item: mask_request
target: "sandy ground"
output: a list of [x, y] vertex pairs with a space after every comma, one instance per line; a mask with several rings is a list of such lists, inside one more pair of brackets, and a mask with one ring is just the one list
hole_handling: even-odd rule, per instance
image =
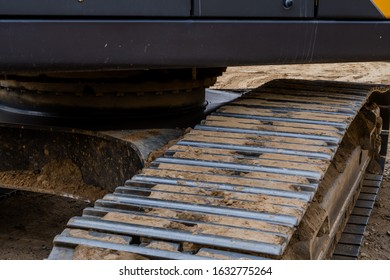
[[[52, 241], [56, 234], [60, 233], [70, 217], [80, 215], [82, 211], [88, 204], [84, 202], [61, 198], [47, 195], [21, 192], [17, 195], [0, 201], [0, 259], [43, 259], [47, 257], [51, 249]], [[267, 81], [278, 78], [328, 79], [328, 80], [366, 82], [375, 83], [390, 83], [390, 63], [379, 62], [381, 63], [365, 63], [343, 64], [309, 65], [267, 66], [235, 67], [229, 68], [225, 74], [219, 78], [215, 88], [234, 89], [255, 88]], [[361, 259], [390, 259], [390, 160], [386, 169], [386, 174], [366, 235], [361, 255]]]
[[0, 201], [0, 259], [42, 259], [47, 258], [51, 250], [53, 238], [62, 231], [71, 216], [81, 215], [82, 209], [89, 205], [88, 203], [71, 199], [43, 194], [24, 192], [20, 192], [13, 196]]
[[236, 88], [255, 88], [270, 80], [283, 78], [302, 79], [312, 79], [310, 80], [321, 79], [339, 81], [361, 82], [390, 84], [390, 62], [377, 62], [375, 63], [353, 63], [331, 64], [292, 65], [262, 66], [238, 67], [232, 67], [227, 69], [223, 76], [218, 79], [215, 88], [235, 89]]

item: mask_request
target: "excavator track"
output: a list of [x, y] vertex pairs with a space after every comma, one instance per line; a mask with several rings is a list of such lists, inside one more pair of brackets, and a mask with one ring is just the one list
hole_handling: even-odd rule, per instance
[[[158, 158], [122, 186], [117, 187], [114, 192], [95, 202], [95, 206], [85, 209], [82, 216], [72, 218], [63, 232], [54, 239], [54, 247], [48, 259], [118, 258], [129, 259], [202, 259], [327, 258], [334, 247], [360, 190], [365, 173], [377, 156], [380, 119], [376, 105], [371, 104], [370, 98], [374, 92], [385, 93], [389, 88], [369, 85], [320, 81], [278, 80], [266, 84], [223, 106], [210, 115]], [[346, 152], [347, 141], [352, 128], [361, 127], [366, 137]], [[319, 223], [319, 228], [310, 232], [304, 226]], [[309, 247], [302, 256], [297, 256], [300, 247]], [[346, 161], [341, 164], [334, 162], [341, 157]], [[361, 121], [352, 126], [354, 120]], [[341, 183], [346, 189], [341, 191]], [[336, 175], [330, 173], [336, 169]]]
[[364, 239], [364, 234], [375, 203], [376, 197], [380, 187], [384, 175], [378, 175], [366, 174], [359, 197], [345, 227], [331, 259], [340, 260], [354, 260], [358, 259], [360, 252], [360, 247]]

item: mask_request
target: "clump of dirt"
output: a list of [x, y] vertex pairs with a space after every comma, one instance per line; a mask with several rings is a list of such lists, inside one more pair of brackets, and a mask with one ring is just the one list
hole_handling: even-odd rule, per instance
[[166, 144], [160, 148], [151, 152], [148, 156], [148, 157], [145, 163], [145, 167], [148, 167], [152, 162], [158, 158], [163, 156], [168, 149], [173, 146], [184, 137], [184, 135], [190, 132], [192, 128], [188, 128], [183, 131], [183, 136], [180, 137], [176, 139], [171, 140]]
[[171, 222], [167, 227], [167, 228], [172, 229], [180, 230], [181, 231], [185, 231], [193, 233], [195, 233], [195, 230], [198, 225], [187, 225], [182, 223], [176, 222]]
[[160, 130], [158, 129], [149, 129], [145, 130], [135, 130], [127, 136], [123, 136], [123, 139], [130, 141], [143, 141], [145, 138], [152, 137], [160, 135]]
[[[211, 258], [223, 260], [231, 260], [232, 258], [226, 255], [210, 252], [205, 251], [201, 251], [196, 254], [197, 256], [201, 256]], [[238, 258], [238, 260], [251, 260], [248, 258]]]
[[[283, 238], [275, 235], [257, 231], [252, 229], [246, 229], [214, 224], [198, 223], [184, 223], [175, 221], [161, 216], [157, 208], [155, 211], [157, 217], [149, 217], [120, 213], [108, 213], [103, 218], [104, 220], [117, 221], [132, 224], [148, 226], [164, 229], [170, 229], [182, 231], [194, 235], [202, 234], [211, 235], [223, 236], [228, 238], [258, 241], [260, 240], [276, 244], [280, 244], [285, 241]], [[195, 218], [194, 216], [188, 217], [188, 216], [175, 213], [174, 217], [171, 218]], [[171, 216], [174, 214], [170, 212]]]
[[184, 252], [195, 252], [199, 251], [202, 247], [205, 247], [202, 245], [196, 244], [189, 242], [183, 242], [182, 247]]
[[73, 260], [129, 260], [149, 260], [146, 257], [133, 253], [119, 251], [108, 249], [100, 248], [96, 248], [80, 245], [76, 247], [73, 257]]
[[[286, 204], [291, 204], [295, 206], [303, 207], [305, 204], [298, 200], [291, 200], [255, 194], [245, 194], [237, 193], [215, 189], [191, 188], [179, 188], [173, 187], [175, 192], [159, 192], [164, 188], [157, 185], [151, 189], [157, 188], [159, 191], [152, 191], [149, 197], [156, 199], [171, 201], [176, 201], [185, 202], [193, 204], [198, 204], [218, 206], [261, 212], [274, 213], [280, 213], [298, 215], [298, 210], [282, 206]], [[165, 189], [169, 191], [168, 187]]]
[[59, 195], [71, 197], [88, 201], [93, 201], [104, 196], [108, 192], [102, 189], [84, 183], [81, 172], [78, 166], [68, 159], [63, 160], [53, 160], [42, 167], [40, 171], [26, 170], [22, 170], [4, 171], [0, 172], [0, 185], [8, 188]]
[[163, 250], [173, 252], [177, 252], [177, 248], [172, 244], [167, 242], [159, 241], [153, 241], [153, 242], [149, 244], [146, 246], [147, 248]]
[[76, 229], [72, 229], [70, 230], [69, 231], [69, 236], [79, 238], [81, 238], [93, 240], [103, 241], [120, 244], [128, 244], [128, 242], [124, 237], [117, 235], [102, 235], [100, 236], [95, 234], [91, 234], [91, 232], [84, 230]]
[[117, 213], [113, 212], [109, 212], [102, 218], [105, 220], [127, 223], [135, 224], [139, 225], [152, 226], [165, 227], [169, 225], [171, 221], [158, 218], [151, 217], [145, 216], [140, 216], [132, 214]]

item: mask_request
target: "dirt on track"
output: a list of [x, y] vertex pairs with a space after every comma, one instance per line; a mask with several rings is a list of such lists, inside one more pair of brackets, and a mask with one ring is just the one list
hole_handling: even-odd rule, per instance
[[[327, 80], [378, 84], [390, 84], [390, 62], [375, 62], [373, 63], [350, 63], [328, 64], [294, 65], [262, 66], [238, 67], [232, 67], [227, 69], [223, 76], [219, 78], [214, 88], [221, 89], [256, 88], [269, 81], [275, 79], [294, 79]], [[377, 197], [374, 209], [365, 233], [365, 239], [361, 248], [360, 259], [383, 260], [390, 260], [390, 148], [389, 148], [386, 162], [385, 171], [383, 182]]]
[[224, 75], [219, 78], [213, 88], [226, 89], [234, 89], [255, 88], [260, 86], [266, 82], [275, 79], [295, 79], [326, 80], [356, 82], [380, 84], [390, 84], [390, 62], [374, 62], [372, 63], [349, 63], [327, 64], [292, 65], [259, 66], [237, 67], [232, 67], [228, 68]]
[[[0, 259], [45, 259], [50, 252], [53, 238], [62, 231], [70, 217], [81, 215], [82, 209], [90, 204], [80, 201], [35, 193], [21, 192], [13, 197], [0, 200]], [[379, 83], [390, 84], [390, 63], [380, 62], [376, 63], [330, 64], [266, 66], [236, 67], [228, 68], [225, 74], [219, 78], [214, 88], [225, 89], [232, 89], [255, 88], [272, 79], [285, 78], [316, 79], [357, 82]], [[390, 161], [388, 161], [384, 181], [380, 190], [373, 214], [370, 220], [361, 255], [361, 259], [390, 259]]]

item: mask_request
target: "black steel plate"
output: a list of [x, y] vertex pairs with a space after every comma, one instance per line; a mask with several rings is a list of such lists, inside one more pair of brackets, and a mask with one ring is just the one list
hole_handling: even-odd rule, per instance
[[376, 195], [378, 193], [379, 189], [379, 187], [364, 186], [361, 191], [361, 194], [371, 194]]
[[341, 239], [340, 237], [339, 243], [353, 245], [361, 245], [362, 242], [364, 237], [363, 235], [347, 234], [342, 234]]
[[170, 17], [174, 16], [187, 17], [191, 16], [191, 0], [109, 0], [95, 0], [91, 1], [87, 0], [33, 0], [14, 0], [10, 1], [6, 0], [0, 0], [0, 15], [7, 16], [112, 16], [116, 17], [121, 16], [135, 16], [139, 17], [143, 16], [160, 17]]
[[336, 19], [343, 18], [343, 19], [350, 18], [356, 18], [360, 19], [364, 18], [369, 19], [380, 19], [384, 17], [379, 10], [375, 6], [371, 1], [367, 0], [320, 0], [318, 7], [318, 18]]
[[365, 230], [365, 226], [361, 225], [359, 225], [347, 224], [344, 229], [344, 233], [357, 234], [363, 234]]
[[251, 17], [274, 18], [303, 18], [314, 17], [314, 13], [315, 9], [313, 0], [295, 0], [290, 8], [284, 7], [284, 1], [266, 0], [239, 0], [241, 1], [233, 0], [200, 0], [198, 1], [194, 1], [194, 15], [201, 17]]
[[155, 68], [218, 67], [242, 65], [336, 62], [390, 60], [390, 21], [342, 22], [328, 21], [278, 20], [261, 21], [249, 20], [172, 20], [168, 21], [156, 20], [61, 20], [0, 20], [0, 37], [4, 43], [0, 45], [0, 71], [62, 71], [108, 69]]
[[361, 246], [354, 245], [342, 244], [338, 244], [335, 250], [334, 254], [336, 255], [340, 255], [353, 257], [357, 257], [359, 253], [360, 247]]
[[357, 199], [362, 200], [371, 201], [375, 201], [376, 197], [376, 194], [370, 194], [364, 193], [360, 193], [359, 198]]
[[358, 207], [372, 209], [375, 203], [375, 201], [362, 200], [358, 199], [356, 202], [355, 206]]
[[346, 256], [338, 255], [333, 255], [332, 259], [335, 260], [354, 260], [357, 258], [355, 257]]
[[353, 215], [350, 215], [348, 222], [348, 224], [363, 225], [367, 225], [369, 218], [369, 217]]

